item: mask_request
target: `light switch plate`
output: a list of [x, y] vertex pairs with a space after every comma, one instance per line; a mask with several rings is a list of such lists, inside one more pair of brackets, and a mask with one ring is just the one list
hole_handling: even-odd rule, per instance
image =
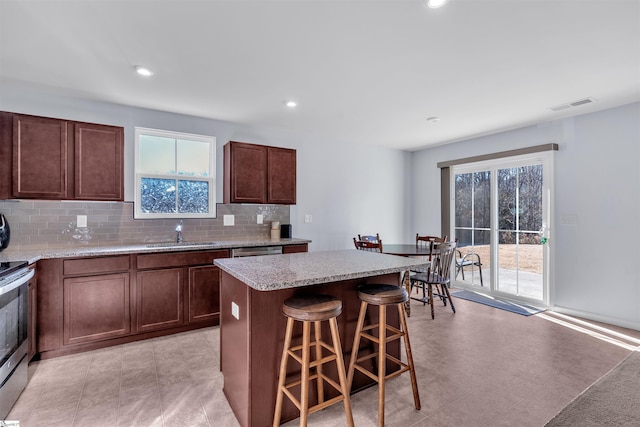
[[263, 216], [262, 214], [258, 214], [257, 217], [257, 224], [263, 224]]
[[312, 223], [312, 215], [310, 214], [306, 214], [304, 218], [304, 222], [307, 223]]
[[231, 305], [231, 313], [233, 317], [239, 320], [239, 306], [234, 302], [232, 302]]
[[76, 223], [78, 228], [83, 228], [87, 227], [87, 215], [77, 215], [77, 219]]
[[234, 215], [224, 215], [223, 220], [223, 225], [226, 226], [234, 226], [235, 222], [234, 219]]
[[578, 225], [578, 216], [574, 214], [566, 214], [560, 216], [560, 223], [563, 225], [575, 226]]

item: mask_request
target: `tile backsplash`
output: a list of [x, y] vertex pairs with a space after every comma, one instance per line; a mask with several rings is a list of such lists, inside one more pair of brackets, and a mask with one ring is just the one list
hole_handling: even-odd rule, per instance
[[[11, 229], [10, 248], [21, 249], [40, 247], [53, 247], [77, 245], [112, 245], [175, 241], [176, 237], [175, 227], [179, 224], [179, 219], [133, 219], [133, 203], [129, 202], [46, 201], [18, 200], [0, 200], [0, 212], [6, 216]], [[250, 237], [268, 237], [270, 233], [270, 222], [275, 221], [285, 224], [290, 222], [290, 206], [271, 205], [217, 204], [217, 218], [201, 219], [183, 219], [182, 233], [184, 241], [210, 241]], [[223, 215], [234, 215], [235, 226], [223, 226]], [[87, 227], [76, 227], [77, 215], [87, 215]], [[263, 224], [257, 224], [257, 214], [263, 215]]]

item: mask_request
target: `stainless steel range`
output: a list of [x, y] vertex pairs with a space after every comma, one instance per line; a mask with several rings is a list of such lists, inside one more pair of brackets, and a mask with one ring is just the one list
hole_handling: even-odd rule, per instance
[[28, 268], [28, 262], [1, 262], [0, 267], [0, 420], [4, 420], [21, 393], [26, 386], [28, 378], [27, 372], [28, 332], [28, 282], [34, 276], [34, 271]]

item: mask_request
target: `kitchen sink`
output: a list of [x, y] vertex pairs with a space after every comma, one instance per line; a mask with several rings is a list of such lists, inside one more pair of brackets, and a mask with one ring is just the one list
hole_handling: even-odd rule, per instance
[[157, 242], [155, 243], [147, 243], [145, 247], [152, 248], [177, 247], [200, 246], [210, 246], [215, 245], [215, 242]]

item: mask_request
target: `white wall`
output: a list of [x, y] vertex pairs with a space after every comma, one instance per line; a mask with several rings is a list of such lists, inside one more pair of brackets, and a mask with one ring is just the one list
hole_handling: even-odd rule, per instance
[[[559, 150], [555, 155], [555, 216], [552, 221], [553, 235], [549, 242], [555, 266], [555, 293], [551, 296], [555, 310], [596, 320], [640, 330], [640, 175], [640, 103], [635, 103], [598, 112], [478, 138], [425, 150], [414, 153], [412, 164], [414, 185], [412, 210], [414, 218], [413, 228], [426, 232], [438, 231], [440, 227], [440, 176], [436, 164], [443, 161], [555, 142], [559, 144]], [[578, 225], [562, 225], [558, 219], [565, 215], [576, 215]]]
[[[339, 139], [328, 140], [272, 128], [257, 128], [216, 120], [200, 118], [62, 96], [39, 88], [26, 86], [13, 82], [3, 82], [0, 86], [0, 110], [51, 117], [121, 126], [125, 127], [125, 200], [133, 200], [134, 126], [211, 135], [217, 137], [217, 202], [222, 203], [223, 145], [230, 140], [292, 148], [297, 149], [297, 205], [291, 207], [291, 220], [294, 236], [312, 240], [310, 251], [353, 248], [352, 236], [379, 232], [387, 242], [400, 242], [410, 234], [410, 211], [405, 205], [410, 187], [410, 169], [411, 153], [389, 149], [355, 145]], [[312, 223], [304, 223], [304, 214], [312, 214]]]

